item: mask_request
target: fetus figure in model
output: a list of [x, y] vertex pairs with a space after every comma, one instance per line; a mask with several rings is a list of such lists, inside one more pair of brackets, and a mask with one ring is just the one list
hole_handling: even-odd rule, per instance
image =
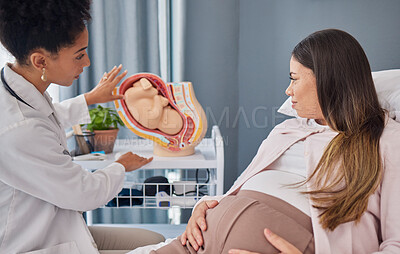
[[156, 88], [151, 85], [150, 81], [145, 78], [142, 78], [135, 82], [132, 87], [125, 92], [126, 103], [129, 111], [135, 120], [144, 127], [153, 130], [157, 129], [169, 135], [174, 135], [179, 133], [183, 126], [183, 120], [178, 111], [169, 106], [169, 102], [168, 99], [161, 95]]

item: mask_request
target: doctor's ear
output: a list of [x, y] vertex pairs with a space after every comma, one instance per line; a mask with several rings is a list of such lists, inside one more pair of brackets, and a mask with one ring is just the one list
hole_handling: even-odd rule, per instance
[[44, 68], [47, 66], [47, 62], [50, 55], [50, 53], [46, 52], [43, 50], [40, 49], [30, 54], [29, 59], [29, 65], [30, 63], [33, 67], [41, 72], [43, 68]]

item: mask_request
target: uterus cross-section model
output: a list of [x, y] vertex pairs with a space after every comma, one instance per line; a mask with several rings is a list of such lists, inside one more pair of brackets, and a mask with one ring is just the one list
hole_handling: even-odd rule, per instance
[[159, 76], [149, 73], [138, 73], [126, 79], [113, 93], [122, 95], [126, 98], [114, 102], [119, 115], [125, 124], [132, 132], [141, 137], [154, 141], [154, 154], [160, 156], [184, 156], [193, 154], [195, 146], [201, 142], [207, 130], [207, 120], [203, 109], [197, 100], [191, 82], [181, 82], [165, 83]]

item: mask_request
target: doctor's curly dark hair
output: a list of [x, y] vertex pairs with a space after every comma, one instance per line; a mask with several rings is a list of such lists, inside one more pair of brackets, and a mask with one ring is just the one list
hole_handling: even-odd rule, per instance
[[56, 55], [60, 49], [73, 44], [78, 35], [83, 31], [87, 23], [91, 20], [90, 9], [91, 0], [0, 0], [0, 40], [4, 47], [15, 57], [19, 64], [27, 64], [28, 57], [31, 52], [37, 49], [42, 48]]

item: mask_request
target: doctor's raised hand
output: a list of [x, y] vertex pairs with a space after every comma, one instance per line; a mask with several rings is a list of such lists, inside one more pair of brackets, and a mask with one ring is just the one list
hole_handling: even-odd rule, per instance
[[117, 67], [116, 66], [108, 72], [104, 73], [97, 86], [90, 91], [84, 95], [88, 106], [97, 103], [103, 103], [115, 100], [121, 99], [124, 97], [121, 95], [113, 95], [112, 93], [117, 84], [126, 76], [127, 70], [119, 74], [122, 68], [122, 64]]

